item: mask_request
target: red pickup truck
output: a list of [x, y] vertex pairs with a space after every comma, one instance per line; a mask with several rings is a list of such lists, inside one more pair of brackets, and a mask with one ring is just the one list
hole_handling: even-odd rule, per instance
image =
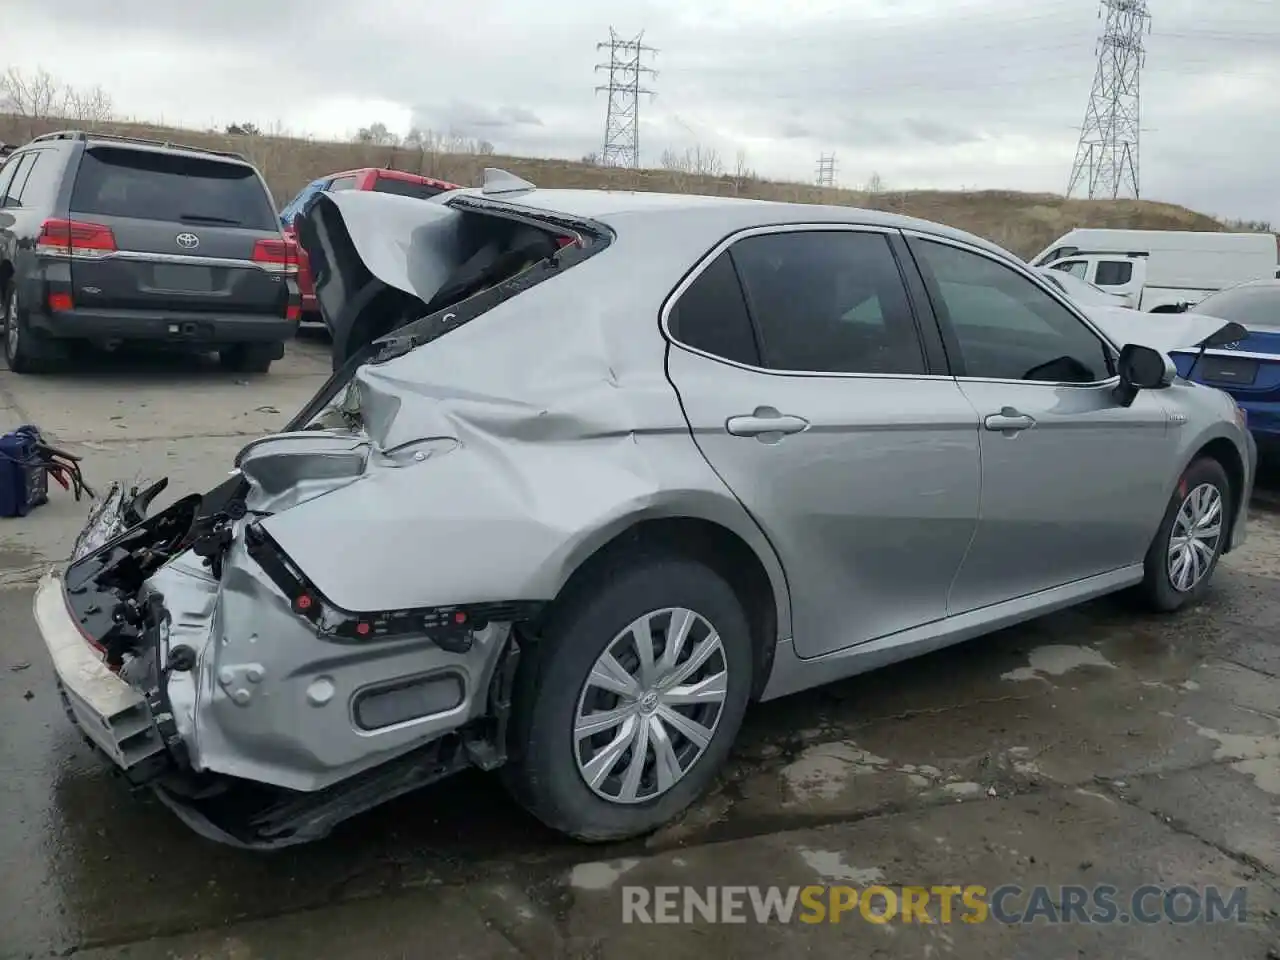
[[[332, 174], [312, 181], [297, 194], [280, 212], [280, 222], [286, 236], [294, 240], [293, 221], [311, 197], [321, 191], [356, 190], [383, 192], [422, 198], [457, 189], [460, 185], [408, 172], [378, 168], [361, 168]], [[322, 323], [315, 295], [313, 279], [305, 253], [299, 248], [300, 262], [298, 280], [301, 297], [301, 323]]]

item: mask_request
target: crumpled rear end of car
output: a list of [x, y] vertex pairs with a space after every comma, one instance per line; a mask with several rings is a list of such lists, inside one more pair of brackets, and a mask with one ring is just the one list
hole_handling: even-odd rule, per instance
[[[653, 491], [625, 435], [597, 437], [636, 465], [630, 471], [596, 460], [598, 500], [564, 491], [564, 504], [531, 504], [529, 490], [555, 488], [519, 475], [572, 469], [573, 453], [549, 448], [516, 470], [507, 444], [562, 433], [579, 437], [628, 418], [598, 354], [573, 418], [498, 395], [430, 384], [403, 348], [386, 363], [351, 362], [283, 432], [256, 440], [239, 453], [233, 478], [203, 496], [191, 495], [145, 520], [149, 496], [114, 487], [83, 533], [72, 566], [42, 589], [43, 632], [77, 655], [60, 667], [74, 719], [137, 785], [153, 787], [188, 823], [218, 840], [258, 847], [311, 841], [351, 814], [471, 764], [490, 769], [504, 761], [504, 724], [521, 643], [513, 624], [533, 620], [565, 563], [565, 530], [580, 524], [583, 511], [615, 509], [620, 493], [640, 502]], [[453, 295], [490, 297], [484, 309], [513, 311], [503, 298], [540, 290], [520, 261], [532, 247], [526, 227], [514, 256], [471, 228], [472, 254], [448, 246], [465, 232], [436, 206], [374, 194], [359, 198], [366, 204], [427, 206], [427, 229], [411, 228], [428, 262], [415, 262], [410, 241], [398, 248], [382, 228], [371, 248], [333, 234], [345, 226], [335, 205], [316, 204], [325, 239], [320, 303], [347, 302], [360, 284], [391, 288], [400, 308], [424, 312], [459, 271]], [[510, 291], [487, 266], [523, 271]], [[429, 341], [410, 324], [401, 335], [409, 349]], [[86, 671], [110, 696], [84, 696]], [[131, 735], [147, 747], [136, 765], [126, 749]], [[546, 250], [564, 252], [569, 242], [552, 232]], [[562, 345], [591, 356], [592, 344]], [[490, 576], [476, 580], [480, 556]]]

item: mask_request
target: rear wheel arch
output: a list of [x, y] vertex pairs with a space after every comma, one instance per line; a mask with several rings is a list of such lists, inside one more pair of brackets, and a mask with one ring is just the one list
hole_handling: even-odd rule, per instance
[[590, 550], [573, 568], [552, 602], [552, 608], [592, 588], [623, 566], [654, 557], [671, 556], [690, 559], [703, 564], [723, 578], [733, 590], [748, 620], [755, 657], [751, 699], [758, 698], [768, 678], [779, 637], [779, 597], [765, 563], [754, 549], [737, 533], [717, 522], [688, 515], [638, 519]]

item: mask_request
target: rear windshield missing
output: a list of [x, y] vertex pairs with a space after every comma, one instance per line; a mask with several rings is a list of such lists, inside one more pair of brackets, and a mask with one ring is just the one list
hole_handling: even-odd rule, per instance
[[277, 230], [275, 214], [266, 192], [251, 167], [242, 164], [128, 148], [94, 147], [84, 153], [71, 198], [71, 210], [79, 213], [211, 225], [224, 225], [271, 231]]

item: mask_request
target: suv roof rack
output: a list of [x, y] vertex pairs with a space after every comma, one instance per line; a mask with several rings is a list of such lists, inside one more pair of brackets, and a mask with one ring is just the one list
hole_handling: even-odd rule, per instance
[[218, 150], [174, 142], [103, 133], [92, 133], [82, 130], [62, 130], [48, 133], [35, 137], [32, 142], [44, 142], [56, 140], [76, 140], [80, 141], [101, 140], [169, 148], [224, 157], [245, 162], [245, 157], [237, 152]]

